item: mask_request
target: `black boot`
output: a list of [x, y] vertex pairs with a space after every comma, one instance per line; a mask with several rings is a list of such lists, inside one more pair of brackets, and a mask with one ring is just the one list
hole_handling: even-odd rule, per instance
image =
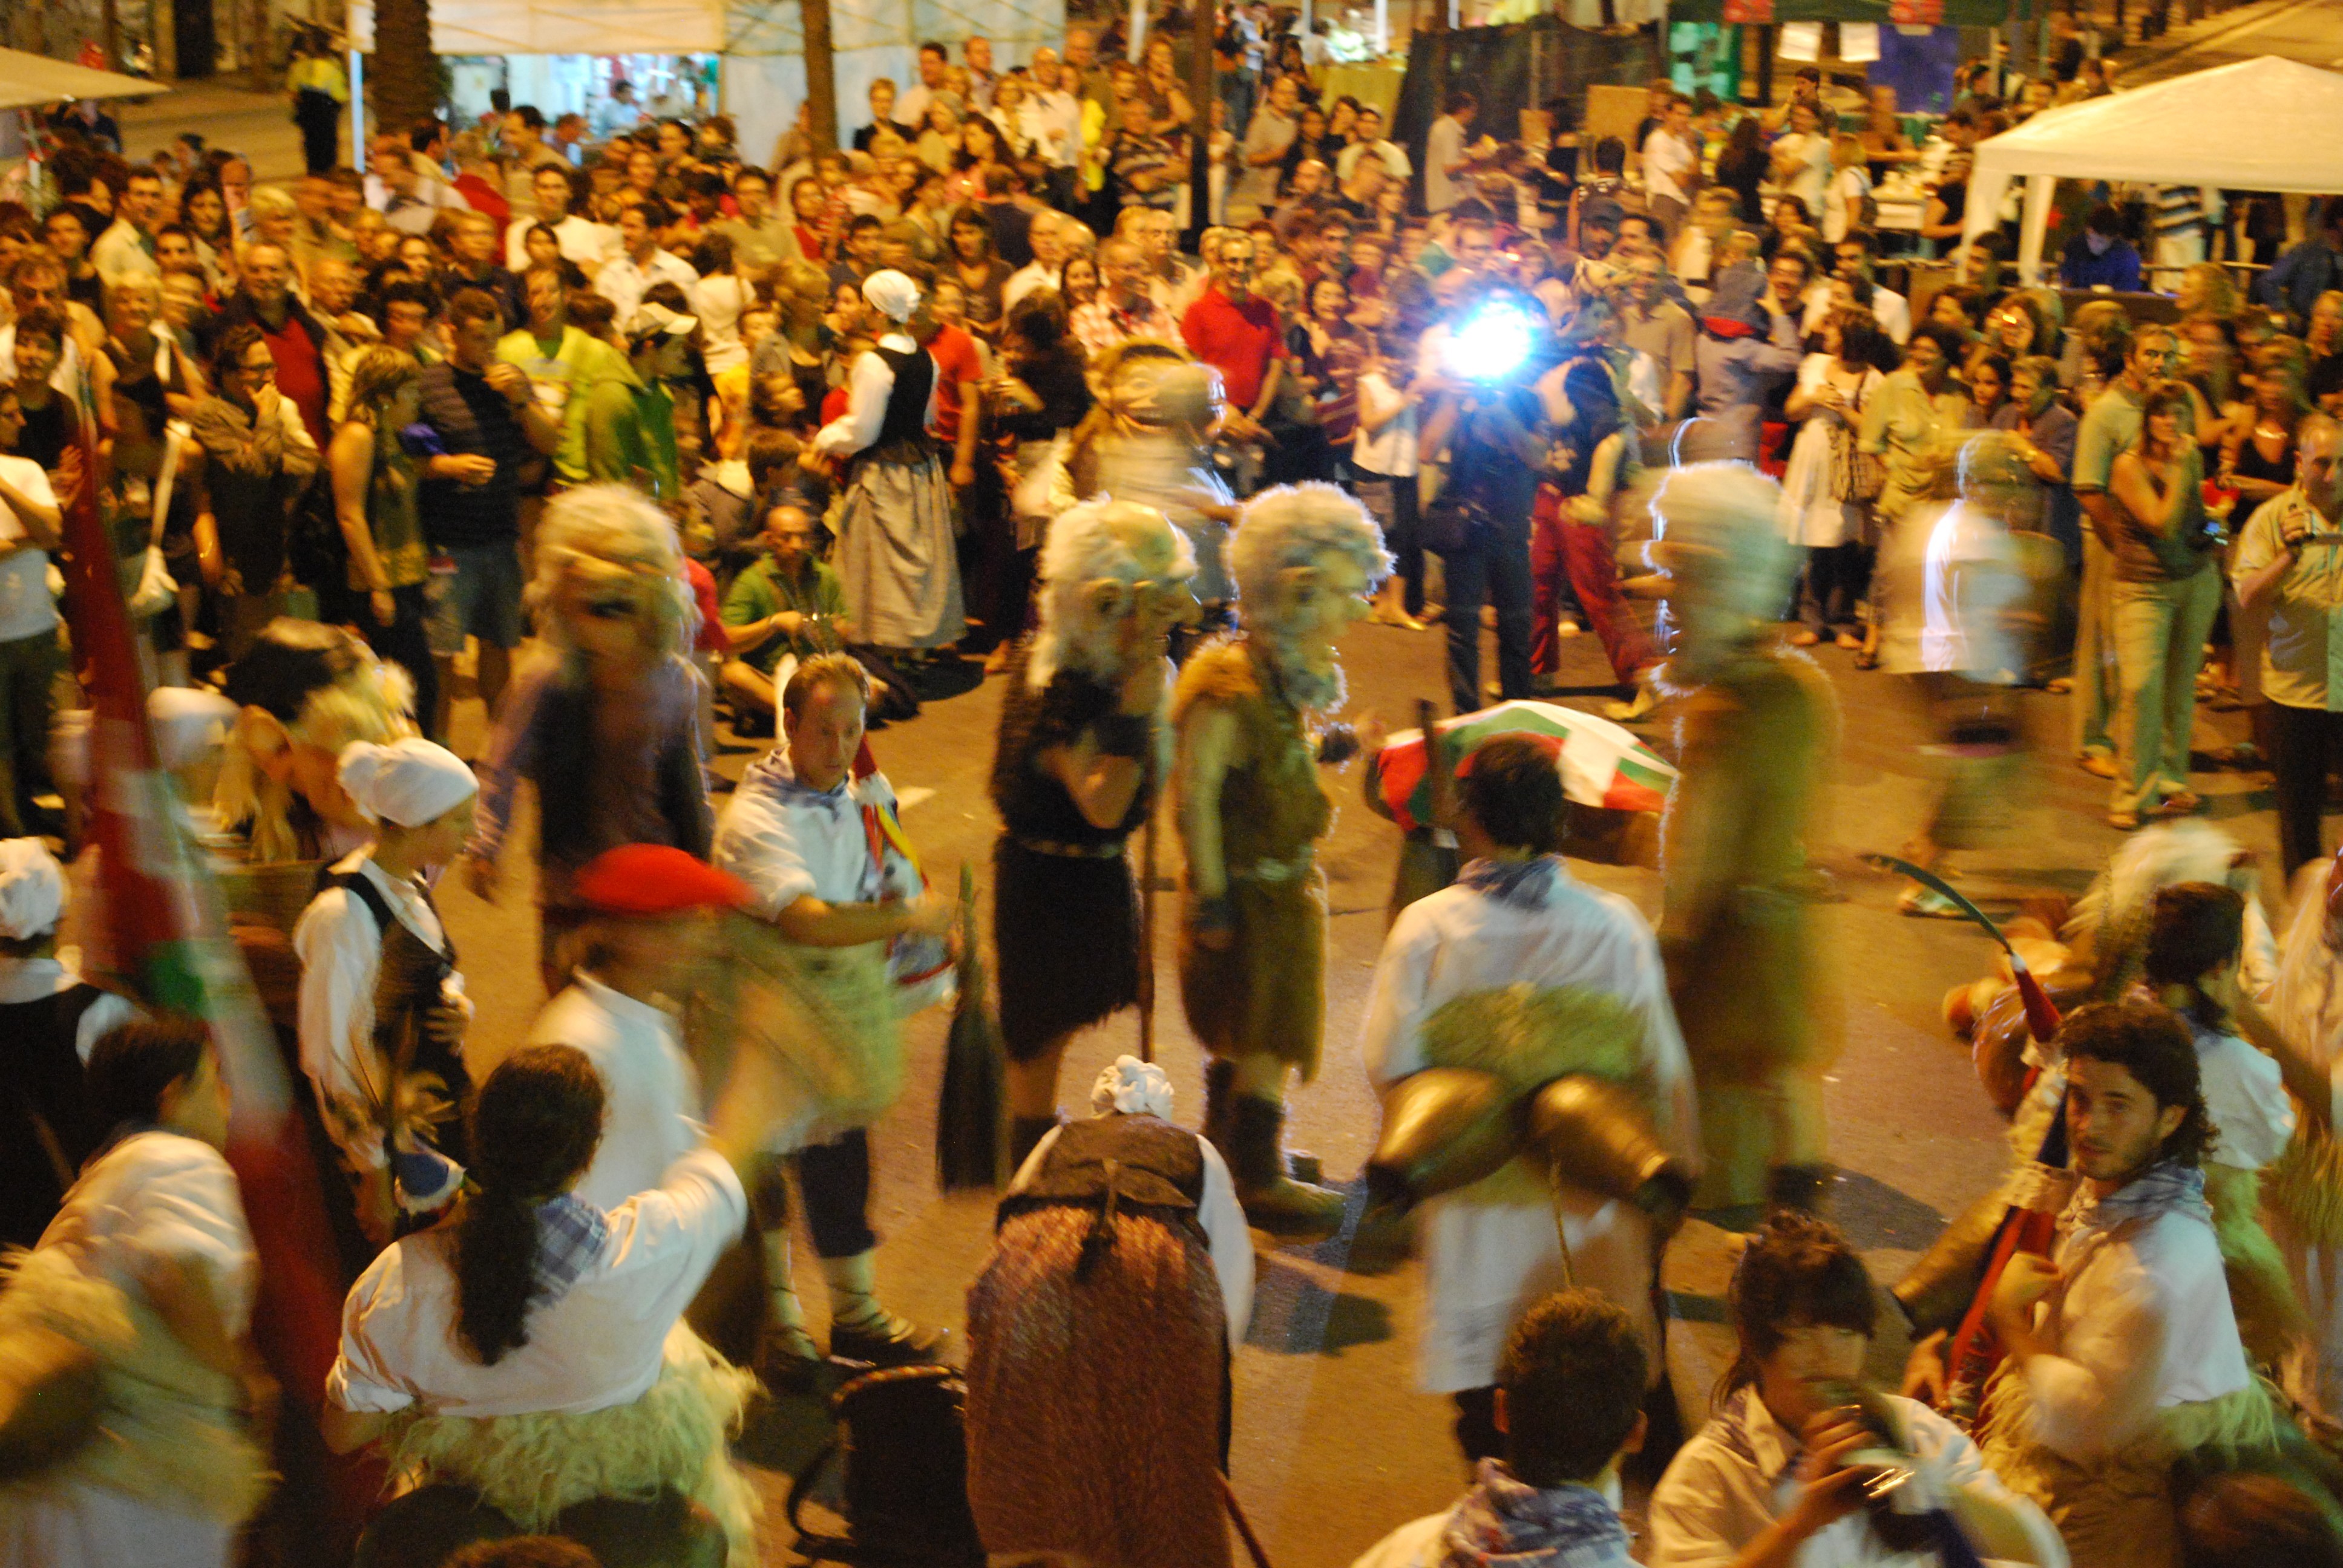
[[1341, 1192], [1294, 1181], [1287, 1172], [1281, 1140], [1284, 1112], [1281, 1103], [1252, 1096], [1232, 1096], [1228, 1120], [1228, 1141], [1225, 1151], [1239, 1201], [1252, 1225], [1272, 1235], [1315, 1241], [1332, 1236], [1342, 1227], [1346, 1200]]
[[1012, 1181], [1034, 1150], [1047, 1135], [1061, 1124], [1059, 1117], [1054, 1111], [1048, 1116], [1039, 1117], [1016, 1116], [1012, 1118], [1011, 1130], [1009, 1175]]
[[1216, 1059], [1207, 1062], [1204, 1078], [1205, 1107], [1202, 1135], [1222, 1153], [1224, 1161], [1233, 1164], [1234, 1154], [1231, 1135], [1231, 1108], [1234, 1096], [1235, 1068], [1233, 1062]]
[[1836, 1178], [1835, 1167], [1823, 1163], [1806, 1165], [1783, 1165], [1771, 1168], [1766, 1176], [1765, 1205], [1768, 1210], [1788, 1210], [1826, 1220], [1830, 1193]]

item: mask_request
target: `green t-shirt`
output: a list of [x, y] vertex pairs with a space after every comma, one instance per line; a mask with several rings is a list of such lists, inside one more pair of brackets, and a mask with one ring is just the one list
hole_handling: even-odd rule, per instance
[[[841, 583], [835, 570], [826, 563], [809, 558], [793, 579], [783, 578], [771, 556], [762, 556], [739, 575], [728, 591], [720, 609], [720, 620], [729, 627], [747, 626], [785, 610], [830, 618], [833, 627], [847, 613]], [[803, 634], [793, 636], [777, 634], [739, 655], [743, 660], [761, 674], [770, 675], [783, 654], [794, 654], [801, 659], [835, 645], [834, 636], [829, 639]]]
[[627, 362], [616, 348], [574, 327], [565, 327], [557, 349], [548, 354], [543, 343], [526, 328], [507, 334], [498, 344], [498, 358], [524, 369], [539, 406], [561, 426], [561, 440], [553, 459], [557, 474], [566, 484], [579, 484], [587, 481], [586, 422], [588, 392], [601, 381], [628, 375]]
[[629, 367], [621, 365], [618, 376], [598, 380], [587, 393], [585, 417], [585, 477], [593, 482], [610, 481], [636, 484], [659, 501], [673, 500], [681, 494], [672, 397], [662, 385], [645, 386]]

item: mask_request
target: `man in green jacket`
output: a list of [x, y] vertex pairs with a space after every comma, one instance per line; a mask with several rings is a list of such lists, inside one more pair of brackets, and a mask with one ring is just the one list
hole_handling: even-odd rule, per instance
[[645, 303], [627, 327], [628, 357], [616, 375], [601, 379], [588, 390], [585, 422], [586, 469], [589, 480], [631, 483], [662, 503], [679, 500], [681, 493], [673, 402], [666, 383], [688, 375], [691, 337], [698, 328], [697, 318], [656, 303]]

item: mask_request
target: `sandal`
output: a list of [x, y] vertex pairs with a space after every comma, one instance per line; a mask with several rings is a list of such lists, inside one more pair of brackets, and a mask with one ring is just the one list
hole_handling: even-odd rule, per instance
[[1879, 657], [1876, 650], [1872, 648], [1859, 648], [1853, 662], [1855, 668], [1859, 670], [1875, 670], [1878, 668]]
[[2139, 828], [2141, 819], [2137, 812], [2130, 810], [2115, 810], [2107, 813], [2105, 819], [2108, 826], [2121, 831], [2133, 831]]

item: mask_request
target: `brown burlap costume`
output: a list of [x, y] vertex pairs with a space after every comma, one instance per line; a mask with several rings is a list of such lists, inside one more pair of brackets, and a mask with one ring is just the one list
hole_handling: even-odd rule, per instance
[[1173, 699], [1175, 726], [1199, 703], [1218, 704], [1232, 716], [1238, 735], [1221, 792], [1221, 819], [1235, 940], [1219, 952], [1196, 944], [1185, 918], [1180, 959], [1184, 1010], [1196, 1038], [1219, 1058], [1269, 1055], [1312, 1077], [1320, 1060], [1322, 1028], [1326, 904], [1323, 878], [1314, 860], [1314, 845], [1331, 828], [1334, 809], [1319, 777], [1315, 744], [1300, 711], [1280, 693], [1274, 674], [1247, 638], [1238, 638], [1203, 648], [1189, 659]]

